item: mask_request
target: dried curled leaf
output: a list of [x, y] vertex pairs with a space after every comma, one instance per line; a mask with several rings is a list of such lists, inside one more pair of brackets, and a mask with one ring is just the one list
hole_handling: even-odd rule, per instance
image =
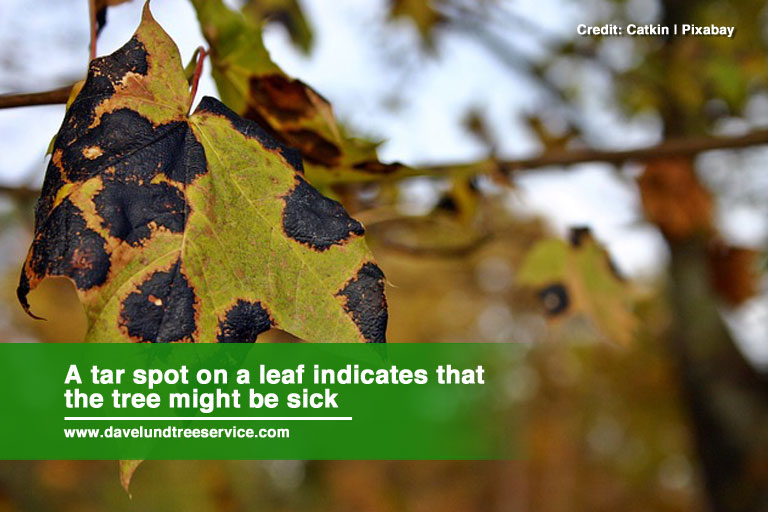
[[707, 251], [712, 287], [721, 299], [730, 306], [738, 306], [758, 294], [761, 275], [759, 264], [760, 253], [753, 249], [729, 246], [718, 240], [708, 244]]
[[240, 13], [230, 9], [220, 0], [193, 0], [204, 35], [211, 47], [213, 74], [223, 101], [237, 113], [266, 127], [278, 140], [298, 149], [303, 156], [309, 181], [316, 185], [338, 182], [365, 181], [410, 171], [400, 164], [384, 164], [377, 159], [375, 143], [347, 137], [335, 118], [330, 103], [308, 85], [285, 74], [271, 59], [262, 39], [262, 29]]
[[631, 341], [637, 322], [632, 309], [632, 302], [625, 283], [618, 277], [607, 254], [597, 243], [587, 229], [582, 228], [572, 231], [571, 244], [559, 239], [547, 239], [536, 244], [525, 257], [518, 274], [518, 279], [522, 284], [537, 287], [539, 296], [548, 314], [555, 315], [578, 313], [586, 315], [610, 340], [626, 345]]
[[311, 341], [384, 342], [387, 317], [383, 275], [366, 246], [363, 225], [350, 217], [340, 204], [323, 196], [304, 180], [299, 153], [273, 140], [260, 125], [241, 118], [216, 99], [205, 97], [193, 115], [187, 114], [192, 100], [177, 47], [145, 8], [140, 28], [127, 44], [111, 55], [93, 60], [84, 85], [69, 108], [55, 143], [35, 217], [35, 236], [22, 273], [17, 296], [28, 311], [27, 293], [47, 276], [67, 276], [74, 282], [89, 319], [88, 341], [183, 342], [253, 342], [259, 334], [273, 326]]
[[699, 234], [709, 234], [712, 230], [712, 199], [709, 193], [700, 183], [696, 177], [691, 159], [686, 157], [678, 157], [650, 161], [638, 179], [643, 207], [647, 218], [661, 229], [665, 237], [671, 240], [683, 240]]

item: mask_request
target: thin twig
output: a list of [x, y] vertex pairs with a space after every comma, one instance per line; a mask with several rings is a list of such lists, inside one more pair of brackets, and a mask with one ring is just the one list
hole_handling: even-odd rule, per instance
[[72, 84], [55, 89], [41, 92], [12, 94], [0, 95], [0, 109], [5, 108], [9, 108], [30, 106], [54, 104], [66, 104], [73, 86]]
[[9, 196], [20, 201], [26, 201], [35, 199], [41, 192], [37, 189], [31, 188], [24, 186], [14, 187], [10, 186], [6, 186], [0, 185], [0, 194], [4, 195]]
[[[694, 136], [668, 140], [653, 146], [619, 151], [588, 149], [573, 149], [551, 150], [537, 156], [524, 159], [495, 161], [486, 159], [478, 162], [447, 164], [417, 167], [400, 177], [419, 176], [464, 175], [490, 174], [501, 171], [507, 174], [518, 171], [529, 171], [545, 167], [559, 167], [591, 162], [600, 162], [612, 164], [620, 164], [629, 161], [644, 161], [675, 156], [692, 156], [706, 151], [744, 148], [768, 144], [768, 130], [759, 130], [743, 135], [734, 137], [712, 136]], [[0, 108], [61, 103], [67, 102], [72, 85], [58, 89], [39, 93], [19, 94], [0, 96]], [[15, 194], [16, 188], [0, 187], [0, 194]], [[21, 195], [36, 195], [36, 191], [26, 190]]]
[[190, 103], [189, 107], [191, 108], [192, 102], [193, 104], [197, 92], [199, 80], [202, 74], [203, 63], [207, 55], [206, 49], [201, 46], [197, 48], [196, 52], [197, 56], [197, 60], [194, 74], [192, 78], [191, 84], [190, 99]]
[[97, 40], [98, 36], [97, 31], [97, 25], [96, 0], [89, 0], [89, 10], [90, 32], [90, 55], [89, 62], [96, 58], [97, 52]]
[[402, 243], [389, 239], [378, 240], [384, 249], [392, 251], [414, 256], [424, 257], [447, 258], [460, 258], [468, 256], [478, 251], [488, 245], [495, 238], [493, 233], [487, 233], [474, 240], [469, 243], [453, 246], [421, 246]]

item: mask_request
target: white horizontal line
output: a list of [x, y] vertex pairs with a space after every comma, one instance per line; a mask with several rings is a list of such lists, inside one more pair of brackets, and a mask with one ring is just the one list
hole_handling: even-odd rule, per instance
[[140, 417], [128, 416], [130, 417], [100, 417], [64, 417], [64, 421], [351, 421], [353, 417], [316, 417], [312, 416], [308, 417], [300, 417], [286, 416], [244, 417], [240, 416], [230, 417], [211, 417], [187, 416], [181, 417], [177, 416], [165, 417], [154, 416]]

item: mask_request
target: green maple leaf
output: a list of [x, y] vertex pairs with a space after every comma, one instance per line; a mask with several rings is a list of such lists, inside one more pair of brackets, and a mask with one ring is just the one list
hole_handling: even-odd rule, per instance
[[205, 97], [192, 115], [188, 114], [192, 100], [178, 49], [145, 7], [141, 25], [128, 43], [111, 55], [93, 60], [85, 84], [70, 105], [54, 144], [35, 218], [35, 236], [22, 273], [18, 294], [22, 305], [29, 311], [27, 295], [45, 276], [66, 276], [74, 282], [89, 319], [88, 341], [185, 342], [254, 342], [258, 334], [274, 326], [310, 341], [384, 342], [387, 317], [383, 275], [366, 246], [363, 226], [348, 215], [341, 205], [321, 195], [304, 180], [299, 153], [275, 141], [259, 124], [242, 119], [216, 99]]

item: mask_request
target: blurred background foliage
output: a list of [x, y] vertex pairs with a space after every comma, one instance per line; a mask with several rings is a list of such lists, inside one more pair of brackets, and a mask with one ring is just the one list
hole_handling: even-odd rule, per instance
[[[258, 120], [269, 124], [273, 133], [325, 158], [309, 157], [315, 184], [340, 201], [367, 226], [370, 244], [391, 285], [389, 339], [394, 342], [520, 342], [530, 344], [525, 364], [509, 376], [509, 390], [525, 415], [523, 434], [528, 455], [520, 462], [229, 461], [144, 463], [132, 481], [133, 500], [125, 499], [116, 476], [116, 462], [50, 461], [0, 463], [0, 510], [557, 511], [667, 510], [768, 511], [768, 375], [756, 359], [741, 352], [747, 338], [754, 345], [768, 345], [765, 229], [759, 236], [739, 237], [729, 228], [728, 212], [745, 211], [768, 220], [765, 154], [750, 146], [768, 143], [768, 8], [759, 0], [587, 0], [546, 2], [549, 11], [576, 8], [583, 23], [735, 25], [737, 37], [577, 37], [575, 27], [567, 33], [552, 33], [538, 18], [518, 13], [518, 0], [386, 0], [378, 11], [382, 41], [406, 28], [418, 35], [399, 54], [417, 57], [422, 66], [441, 59], [440, 39], [457, 33], [471, 39], [478, 55], [490, 54], [510, 73], [530, 83], [545, 100], [508, 114], [534, 140], [535, 156], [568, 159], [571, 154], [634, 148], [634, 127], [640, 125], [650, 148], [643, 159], [605, 158], [615, 178], [632, 191], [636, 222], [654, 230], [663, 241], [664, 255], [653, 272], [627, 277], [588, 226], [573, 226], [564, 237], [557, 236], [546, 216], [535, 215], [519, 206], [527, 175], [545, 173], [552, 181], [576, 171], [568, 165], [543, 166], [505, 157], [503, 149], [508, 144], [487, 109], [478, 106], [454, 113], [454, 121], [483, 149], [477, 162], [382, 162], [375, 150], [379, 141], [350, 137], [358, 133], [331, 112], [331, 105], [309, 85], [292, 78], [272, 62], [260, 42], [264, 30], [280, 27], [301, 54], [313, 54], [313, 22], [302, 0], [251, 0], [227, 3], [232, 13], [242, 9], [245, 36], [265, 57], [255, 80], [265, 80], [271, 104], [263, 107], [264, 96], [232, 98], [245, 116], [254, 104]], [[4, 187], [0, 220], [0, 338], [13, 341], [71, 342], [82, 337], [87, 325], [71, 286], [66, 281], [48, 280], [31, 297], [36, 312], [48, 322], [29, 320], [15, 301], [15, 285], [30, 235], [34, 189]], [[719, 136], [756, 136], [745, 150], [654, 152], [669, 142]], [[297, 126], [278, 114], [290, 98], [308, 99], [314, 136], [297, 138]], [[407, 81], [388, 94], [394, 115], [407, 103]], [[393, 59], [391, 73], [411, 77], [412, 59]], [[122, 12], [104, 1], [101, 25]], [[610, 114], [620, 120], [616, 129], [594, 121]], [[265, 341], [292, 341], [285, 334], [271, 331]]]

